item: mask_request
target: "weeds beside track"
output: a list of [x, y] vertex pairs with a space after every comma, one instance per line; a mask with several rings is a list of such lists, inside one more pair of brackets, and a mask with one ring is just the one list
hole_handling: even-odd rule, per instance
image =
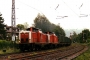
[[43, 51], [39, 52], [41, 51], [37, 52], [29, 52], [16, 54], [5, 55], [0, 57], [0, 59], [6, 60], [4, 59], [13, 60], [60, 60], [66, 57], [74, 54], [84, 49], [86, 47], [82, 45], [78, 45], [78, 46], [69, 47], [66, 49], [59, 49], [53, 50]]

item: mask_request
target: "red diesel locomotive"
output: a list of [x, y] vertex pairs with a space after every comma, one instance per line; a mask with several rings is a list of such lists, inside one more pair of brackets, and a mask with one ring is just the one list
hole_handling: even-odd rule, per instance
[[25, 30], [27, 31], [20, 31], [19, 34], [19, 47], [21, 51], [29, 50], [27, 51], [38, 50], [45, 49], [54, 48], [58, 47], [60, 44], [58, 38], [54, 33], [48, 32], [43, 33], [40, 29], [32, 27], [29, 28]]

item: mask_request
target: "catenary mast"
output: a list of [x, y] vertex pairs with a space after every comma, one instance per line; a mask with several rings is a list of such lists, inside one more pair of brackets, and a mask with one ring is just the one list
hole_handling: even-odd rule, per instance
[[15, 11], [15, 0], [12, 0], [12, 7], [11, 16], [11, 20], [12, 32], [12, 36], [15, 36], [16, 34], [16, 30], [15, 26], [16, 28], [16, 24]]
[[16, 27], [16, 23], [15, 14], [15, 0], [12, 0], [12, 12], [11, 21], [11, 25], [12, 27]]

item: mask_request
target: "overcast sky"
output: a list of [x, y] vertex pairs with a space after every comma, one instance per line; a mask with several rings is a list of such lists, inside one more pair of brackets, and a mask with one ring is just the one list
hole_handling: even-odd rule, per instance
[[[90, 0], [15, 0], [16, 8], [15, 7], [16, 13], [16, 24], [24, 24], [22, 23], [26, 22], [31, 26], [33, 23], [34, 18], [36, 17], [38, 13], [42, 13], [48, 18], [50, 22], [56, 24], [60, 23], [60, 26], [65, 29], [82, 29], [86, 28], [90, 29]], [[0, 11], [5, 21], [5, 25], [6, 24], [10, 26], [11, 26], [11, 12], [12, 0], [0, 0]], [[69, 16], [67, 17], [61, 18], [63, 17], [64, 16]], [[61, 15], [62, 17], [60, 17]]]

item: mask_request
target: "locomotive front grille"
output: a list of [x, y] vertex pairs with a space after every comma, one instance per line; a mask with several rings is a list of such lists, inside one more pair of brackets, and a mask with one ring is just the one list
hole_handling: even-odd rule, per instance
[[21, 43], [28, 43], [29, 41], [29, 39], [27, 37], [26, 39], [22, 38], [21, 41]]
[[21, 39], [21, 43], [24, 43], [24, 39], [22, 37]]
[[27, 37], [25, 41], [27, 44], [29, 41], [29, 39]]

